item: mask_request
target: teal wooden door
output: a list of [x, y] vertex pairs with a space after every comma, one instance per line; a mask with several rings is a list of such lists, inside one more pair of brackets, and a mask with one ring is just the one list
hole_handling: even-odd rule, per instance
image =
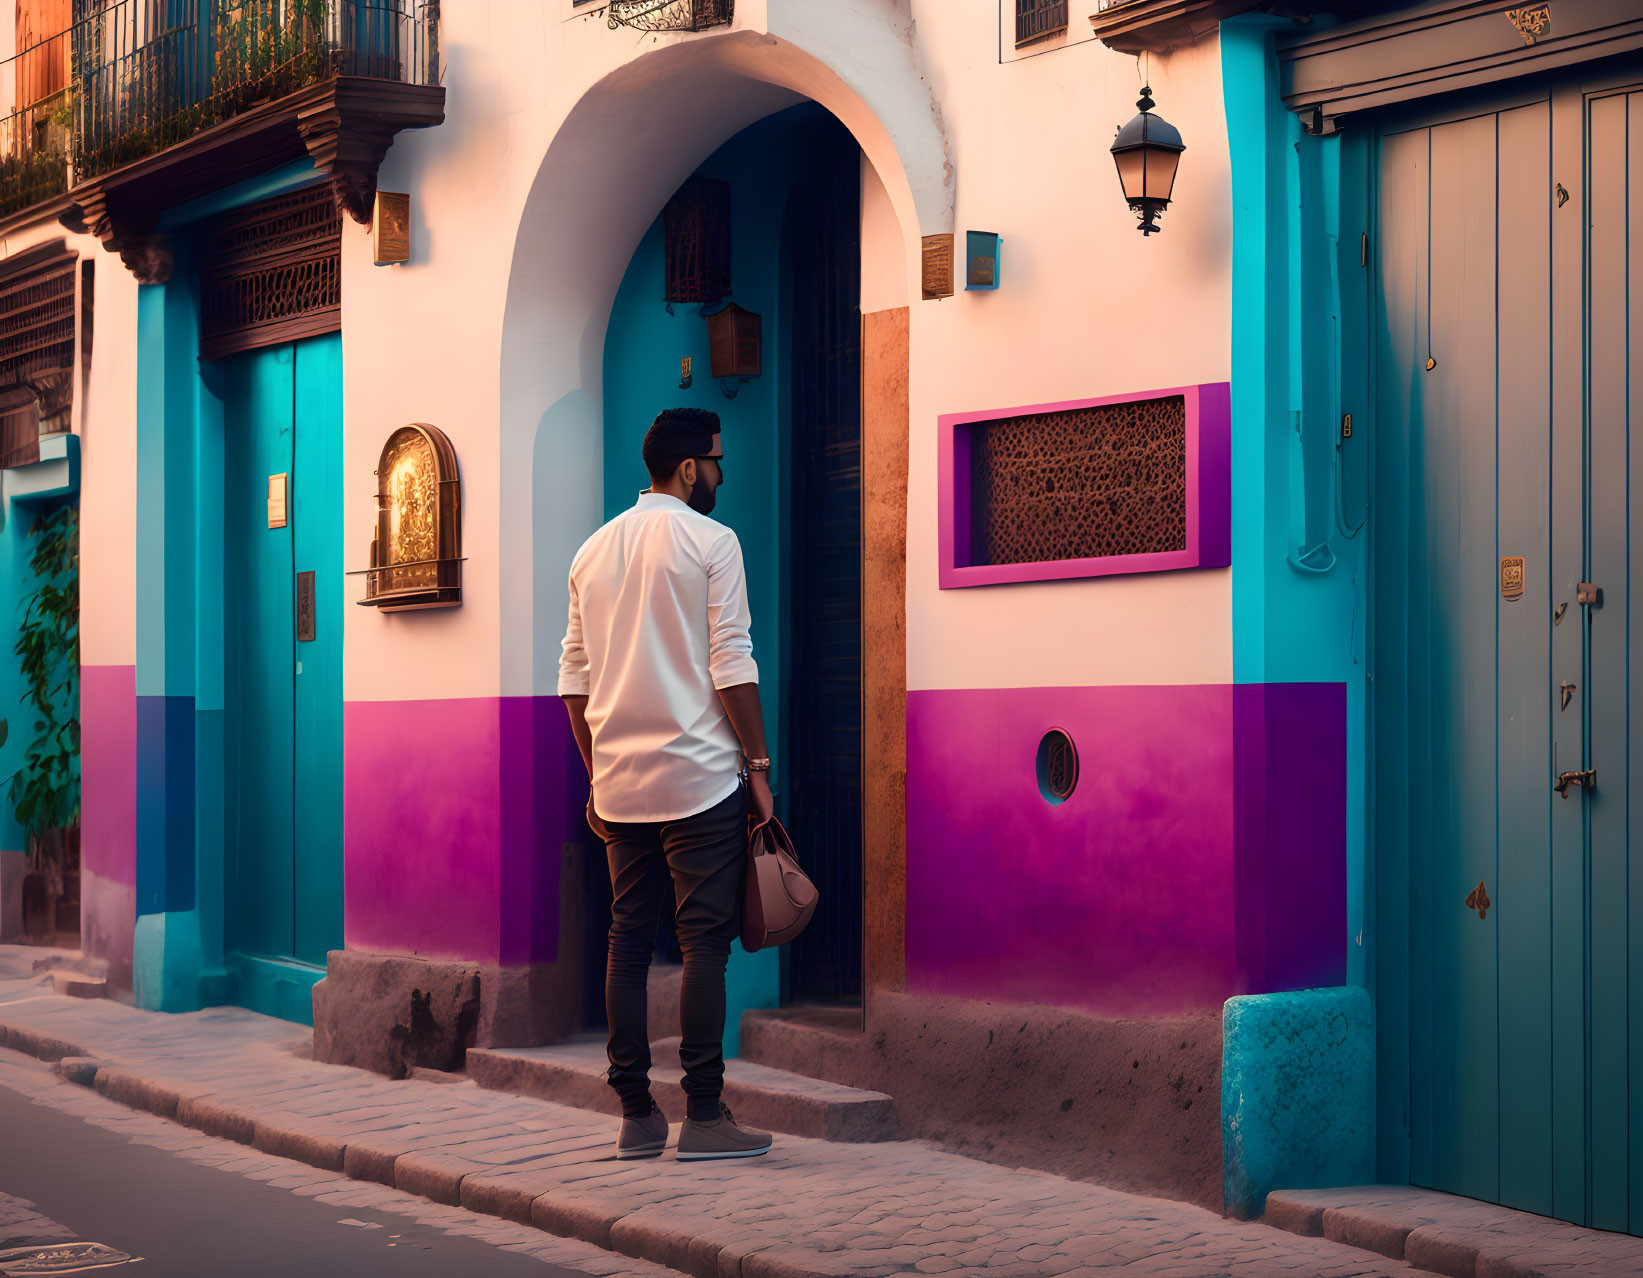
[[[1614, 1230], [1643, 1230], [1643, 1068], [1643, 907], [1629, 872], [1631, 674], [1630, 343], [1643, 338], [1633, 279], [1632, 218], [1643, 216], [1643, 115], [1635, 94], [1596, 98], [1568, 89], [1529, 104], [1386, 134], [1381, 142], [1375, 239], [1379, 305], [1374, 356], [1377, 411], [1374, 571], [1376, 838], [1383, 892], [1381, 945], [1397, 947], [1407, 986], [1407, 1025], [1383, 1026], [1382, 1039], [1407, 1042], [1408, 1179], [1415, 1183]], [[1596, 769], [1598, 786], [1553, 790], [1559, 776]], [[1600, 607], [1580, 602], [1582, 581], [1603, 588]]]
[[[338, 335], [233, 356], [224, 367], [225, 491], [225, 702], [228, 751], [226, 948], [239, 954], [323, 965], [327, 950], [342, 946], [342, 688], [341, 349]], [[284, 526], [270, 516], [270, 484], [272, 476], [284, 476]]]

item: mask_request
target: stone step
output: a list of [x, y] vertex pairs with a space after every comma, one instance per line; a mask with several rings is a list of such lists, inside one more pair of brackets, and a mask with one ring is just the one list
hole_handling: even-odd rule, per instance
[[[793, 1135], [844, 1142], [874, 1142], [898, 1139], [899, 1131], [893, 1103], [888, 1095], [855, 1089], [738, 1059], [727, 1061], [724, 1100], [741, 1122]], [[530, 1048], [470, 1049], [467, 1053], [467, 1075], [482, 1087], [515, 1092], [603, 1113], [619, 1114], [620, 1108], [605, 1078], [608, 1064], [604, 1037], [587, 1036], [560, 1045]], [[684, 1116], [685, 1105], [675, 1043], [653, 1045], [652, 1091], [658, 1103], [675, 1122]]]
[[108, 997], [108, 984], [105, 977], [95, 977], [76, 971], [55, 970], [51, 973], [54, 993], [73, 997], [91, 999]]
[[76, 975], [84, 979], [104, 980], [108, 977], [109, 965], [106, 959], [88, 956], [76, 951], [59, 951], [33, 960], [32, 969], [35, 975], [53, 974], [61, 972]]

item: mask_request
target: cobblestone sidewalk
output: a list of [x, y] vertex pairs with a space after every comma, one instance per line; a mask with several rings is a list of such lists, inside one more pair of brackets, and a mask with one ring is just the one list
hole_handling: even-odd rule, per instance
[[852, 1145], [781, 1136], [772, 1155], [747, 1162], [681, 1165], [671, 1159], [619, 1163], [611, 1155], [617, 1123], [604, 1116], [463, 1084], [399, 1081], [303, 1059], [307, 1031], [237, 1008], [218, 1008], [181, 1016], [146, 1013], [117, 1003], [57, 997], [27, 966], [37, 952], [0, 946], [0, 1044], [61, 1061], [59, 1072], [116, 1100], [273, 1155], [582, 1241], [704, 1278], [837, 1278], [912, 1273], [984, 1274], [1018, 1278], [1126, 1273], [1137, 1275], [1303, 1275], [1327, 1278], [1416, 1273], [1406, 1265], [1329, 1241], [1220, 1218], [1197, 1207], [969, 1160], [917, 1142]]

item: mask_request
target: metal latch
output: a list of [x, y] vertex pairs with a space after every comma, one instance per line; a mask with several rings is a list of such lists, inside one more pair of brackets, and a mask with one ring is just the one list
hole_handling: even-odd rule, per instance
[[1602, 589], [1595, 584], [1590, 582], [1579, 582], [1577, 586], [1577, 603], [1594, 607], [1601, 607], [1602, 601]]
[[1568, 771], [1561, 773], [1553, 787], [1561, 797], [1567, 798], [1570, 785], [1589, 792], [1596, 790], [1596, 769], [1576, 772]]

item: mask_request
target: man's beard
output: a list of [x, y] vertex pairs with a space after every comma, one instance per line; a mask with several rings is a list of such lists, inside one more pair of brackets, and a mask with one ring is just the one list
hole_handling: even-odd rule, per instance
[[703, 515], [711, 515], [716, 505], [716, 489], [708, 485], [703, 474], [699, 472], [687, 501], [687, 506]]

